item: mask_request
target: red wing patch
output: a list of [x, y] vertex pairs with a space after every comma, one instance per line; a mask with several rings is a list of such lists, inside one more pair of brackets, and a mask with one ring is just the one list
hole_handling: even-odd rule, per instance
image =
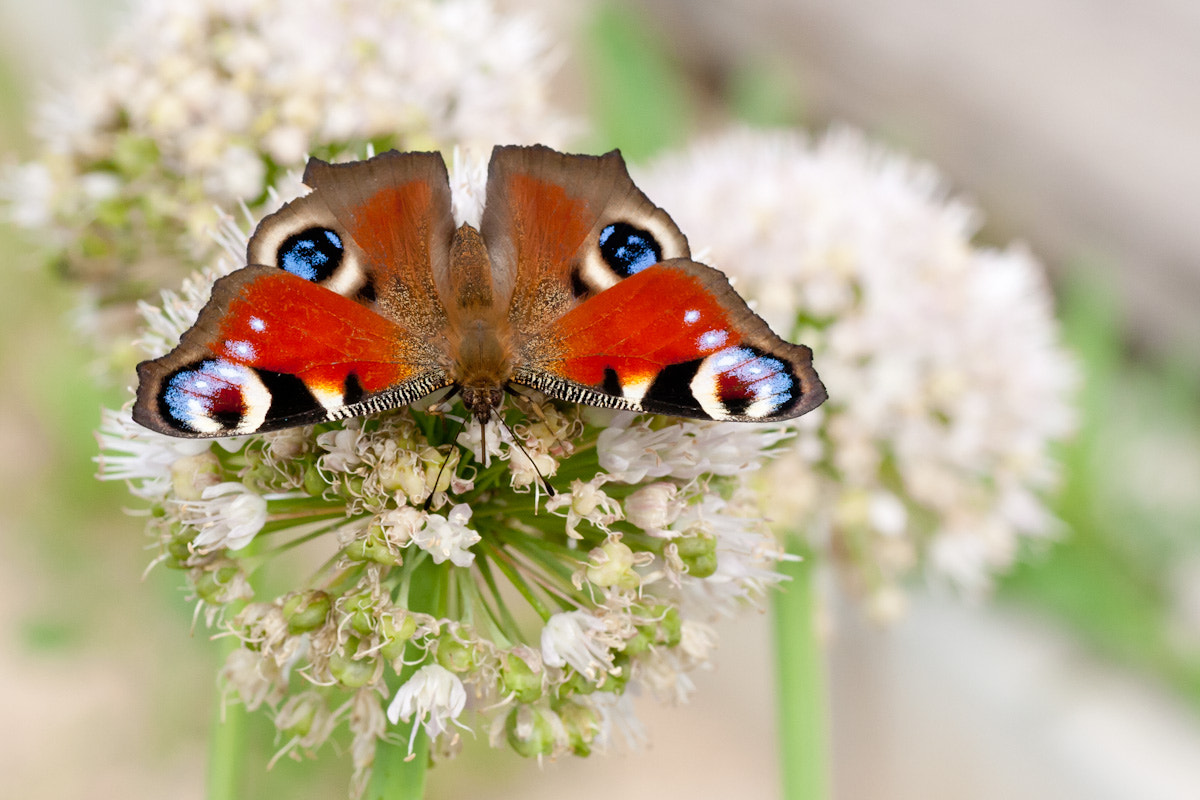
[[416, 348], [411, 333], [356, 302], [283, 271], [267, 267], [247, 267], [219, 281], [197, 324], [183, 336], [179, 347], [163, 358], [139, 364], [139, 389], [133, 417], [142, 424], [172, 435], [217, 436], [263, 431], [344, 416], [348, 406], [368, 406], [357, 413], [405, 404], [447, 383], [427, 352]]
[[558, 358], [545, 366], [547, 372], [647, 411], [692, 417], [754, 421], [790, 418], [814, 407], [824, 399], [824, 390], [812, 369], [809, 348], [790, 344], [777, 337], [741, 300], [718, 271], [683, 259], [651, 266], [618, 283], [571, 310], [554, 326], [553, 337], [560, 347]]

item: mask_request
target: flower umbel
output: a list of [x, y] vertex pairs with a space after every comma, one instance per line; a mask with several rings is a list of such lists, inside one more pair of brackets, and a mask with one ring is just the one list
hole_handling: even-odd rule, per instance
[[[205, 620], [242, 640], [222, 673], [227, 686], [248, 706], [272, 710], [285, 754], [299, 757], [348, 728], [359, 787], [371, 767], [371, 741], [412, 738], [420, 726], [443, 757], [456, 749], [459, 728], [491, 731], [491, 740], [532, 758], [589, 753], [621, 740], [640, 741], [640, 728], [621, 696], [635, 685], [671, 701], [686, 697], [693, 686], [686, 673], [705, 664], [715, 642], [708, 622], [758, 602], [780, 576], [772, 570], [780, 551], [745, 489], [745, 481], [787, 435], [761, 426], [638, 417], [515, 396], [483, 429], [460, 405], [444, 404], [435, 397], [395, 412], [234, 439], [179, 442], [131, 424], [127, 414], [108, 414], [101, 435], [101, 476], [126, 480], [151, 509], [149, 526], [161, 564], [184, 571]], [[179, 293], [165, 293], [164, 308], [143, 308], [154, 334], [142, 341], [156, 356], [184, 331], [206, 298], [199, 279]], [[253, 595], [256, 573], [290, 574], [290, 589], [276, 597]]]
[[[795, 132], [736, 132], [696, 144], [690, 151], [665, 158], [638, 176], [638, 184], [670, 211], [683, 230], [704, 232], [692, 240], [700, 259], [726, 271], [778, 333], [811, 344], [831, 398], [821, 409], [794, 422], [798, 443], [770, 467], [771, 512], [780, 528], [803, 535], [810, 546], [844, 567], [878, 617], [898, 612], [899, 583], [917, 564], [971, 591], [984, 589], [992, 573], [1013, 561], [1019, 537], [1045, 535], [1055, 523], [1038, 498], [1057, 480], [1050, 445], [1070, 433], [1076, 370], [1058, 340], [1050, 295], [1038, 263], [1019, 245], [999, 251], [971, 246], [980, 214], [960, 201], [948, 199], [934, 170], [887, 152], [851, 130], [835, 130], [813, 144]], [[666, 507], [648, 500], [637, 503], [631, 519], [658, 519]], [[739, 198], [738, 214], [726, 213], [731, 193]]]

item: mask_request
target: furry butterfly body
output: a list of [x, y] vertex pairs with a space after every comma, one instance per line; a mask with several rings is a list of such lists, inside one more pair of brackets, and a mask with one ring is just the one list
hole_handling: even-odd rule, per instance
[[211, 299], [174, 351], [138, 366], [139, 384], [133, 419], [149, 428], [174, 436], [207, 437], [246, 434], [366, 414], [404, 405], [451, 386], [481, 423], [497, 411], [509, 386], [525, 386], [562, 401], [693, 418], [758, 422], [790, 419], [817, 407], [827, 396], [812, 366], [810, 349], [781, 340], [750, 310], [719, 271], [692, 261], [686, 239], [670, 219], [634, 186], [617, 151], [599, 157], [564, 154], [536, 147], [497, 147], [492, 154], [481, 226], [454, 225], [446, 167], [439, 153], [385, 153], [365, 161], [334, 165], [312, 159], [303, 178], [312, 191], [261, 221], [248, 246], [247, 266], [215, 282]]

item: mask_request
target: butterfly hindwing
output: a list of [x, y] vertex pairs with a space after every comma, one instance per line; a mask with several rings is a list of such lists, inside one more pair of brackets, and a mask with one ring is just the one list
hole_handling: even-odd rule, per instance
[[810, 349], [781, 340], [739, 297], [721, 272], [683, 258], [648, 266], [570, 310], [553, 327], [553, 333], [537, 341], [545, 358], [517, 371], [512, 380], [571, 402], [695, 418], [755, 422], [788, 419], [812, 410], [826, 398], [825, 390], [813, 369]]
[[614, 151], [602, 156], [566, 155], [542, 146], [526, 147], [495, 147], [489, 166], [486, 201], [481, 228], [491, 261], [498, 298], [509, 298], [509, 318], [517, 336], [533, 334], [551, 325], [569, 310], [651, 264], [665, 259], [690, 256], [686, 239], [665, 212], [653, 204], [631, 181], [619, 152]]
[[367, 306], [426, 340], [442, 331], [446, 320], [438, 290], [449, 271], [449, 248], [454, 229], [447, 169], [439, 153], [400, 153], [391, 150], [364, 161], [336, 165], [310, 158], [302, 180], [314, 190], [264, 219], [248, 243], [247, 264], [275, 266]]
[[449, 383], [444, 372], [402, 327], [355, 301], [275, 267], [250, 266], [216, 281], [209, 303], [175, 349], [159, 359], [142, 362], [138, 367], [139, 385], [133, 418], [146, 427], [174, 436], [205, 437], [246, 434], [352, 416], [405, 405]]

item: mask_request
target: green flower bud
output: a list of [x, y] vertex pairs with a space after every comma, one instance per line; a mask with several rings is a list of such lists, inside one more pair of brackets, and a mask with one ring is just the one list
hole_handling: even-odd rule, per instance
[[283, 602], [282, 612], [287, 624], [289, 633], [296, 634], [312, 631], [324, 625], [331, 608], [330, 597], [324, 592], [317, 589], [288, 595]]
[[439, 637], [437, 647], [437, 662], [448, 670], [455, 673], [460, 674], [470, 671], [476, 664], [475, 652], [473, 647], [448, 634], [447, 634]]
[[392, 661], [403, 656], [406, 644], [416, 632], [418, 626], [416, 618], [403, 609], [394, 609], [380, 615], [380, 636], [385, 642], [380, 652], [387, 660]]
[[637, 633], [632, 637], [626, 640], [622, 649], [623, 653], [634, 656], [646, 653], [655, 642], [655, 630], [653, 625], [646, 625], [637, 627]]
[[640, 576], [633, 570], [634, 562], [634, 553], [628, 546], [619, 541], [609, 540], [591, 552], [591, 564], [587, 569], [587, 580], [597, 586], [604, 587], [616, 587], [624, 589], [635, 589], [640, 583]]
[[185, 569], [189, 568], [188, 562], [193, 554], [190, 546], [199, 532], [196, 529], [179, 523], [173, 523], [170, 528], [170, 537], [166, 544], [167, 557], [163, 562], [166, 567], [173, 569]]
[[311, 496], [321, 496], [330, 485], [325, 481], [314, 461], [306, 470], [303, 479], [303, 488], [305, 492]]
[[580, 756], [588, 756], [591, 751], [591, 745], [600, 728], [598, 716], [595, 711], [580, 704], [572, 702], [565, 702], [556, 710], [566, 730], [571, 750], [574, 754]]
[[513, 655], [505, 661], [501, 667], [500, 673], [501, 693], [506, 696], [512, 694], [519, 702], [526, 703], [532, 702], [542, 697], [542, 673], [534, 671], [524, 659]]
[[351, 628], [360, 634], [367, 635], [374, 631], [377, 624], [375, 610], [375, 600], [370, 592], [362, 592], [357, 594], [345, 596], [341, 607]]
[[360, 640], [355, 637], [350, 637], [341, 650], [330, 655], [329, 660], [330, 673], [343, 685], [349, 688], [359, 688], [367, 684], [375, 676], [377, 661], [373, 657], [361, 659], [354, 659], [360, 645]]
[[239, 574], [239, 568], [231, 565], [226, 565], [213, 570], [203, 571], [195, 582], [195, 590], [198, 596], [206, 602], [215, 605], [223, 604], [229, 600], [224, 594], [227, 587]]
[[289, 737], [303, 738], [309, 734], [317, 718], [318, 713], [325, 710], [322, 703], [314, 696], [307, 693], [298, 697], [296, 702], [288, 704], [287, 713], [281, 713], [276, 720], [277, 725], [281, 723], [285, 726], [280, 729], [282, 733]]
[[507, 741], [514, 751], [524, 757], [553, 756], [559, 744], [559, 728], [548, 710], [528, 705], [520, 705], [509, 714], [505, 726]]
[[364, 537], [359, 538], [347, 545], [343, 551], [348, 558], [358, 561], [371, 561], [386, 565], [398, 565], [404, 563], [401, 554], [392, 551], [387, 542], [383, 529], [377, 525], [371, 525]]
[[677, 548], [679, 556], [688, 569], [688, 574], [696, 578], [707, 578], [714, 574], [717, 568], [716, 539], [714, 535], [702, 533], [681, 537], [672, 541]]
[[682, 621], [677, 606], [658, 606], [653, 609], [656, 615], [661, 615], [661, 619], [658, 625], [658, 642], [667, 647], [674, 647], [680, 644], [682, 637]]

